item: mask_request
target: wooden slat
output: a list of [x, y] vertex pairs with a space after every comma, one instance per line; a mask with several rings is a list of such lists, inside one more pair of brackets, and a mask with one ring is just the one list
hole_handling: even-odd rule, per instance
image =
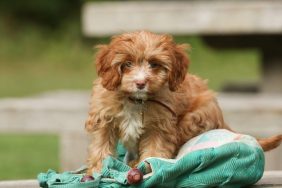
[[66, 92], [62, 91], [62, 92], [47, 93], [42, 95], [24, 98], [10, 98], [0, 100], [0, 132], [5, 133], [53, 133], [57, 134], [63, 132], [73, 131], [82, 133], [84, 130], [84, 124], [87, 117], [88, 106], [88, 102], [90, 98], [90, 92]]
[[39, 186], [39, 184], [37, 180], [15, 180], [13, 181], [0, 181], [0, 188], [38, 188]]
[[255, 187], [282, 187], [282, 171], [265, 171], [263, 175], [263, 178], [256, 183], [257, 184], [251, 187], [257, 188]]
[[[255, 184], [257, 185], [250, 186], [254, 188], [261, 187], [282, 187], [282, 171], [266, 171], [263, 176], [263, 177], [260, 181]], [[39, 187], [38, 182], [37, 180], [17, 180], [15, 181], [0, 181], [0, 188], [37, 188]]]
[[211, 34], [280, 34], [282, 30], [282, 1], [248, 0], [243, 1], [237, 0], [198, 0], [196, 1], [143, 1], [103, 2], [90, 2], [85, 4], [82, 11], [82, 15], [83, 31], [86, 36], [104, 36], [131, 31], [144, 29], [156, 32], [176, 34], [198, 34], [196, 35]]

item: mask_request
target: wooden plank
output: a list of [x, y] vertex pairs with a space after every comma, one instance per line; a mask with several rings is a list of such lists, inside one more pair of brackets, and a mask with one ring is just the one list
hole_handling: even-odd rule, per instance
[[247, 95], [237, 94], [225, 94], [221, 93], [218, 97], [218, 102], [223, 112], [224, 118], [227, 123], [235, 130], [244, 133], [256, 136], [262, 137], [269, 136], [282, 133], [282, 128], [281, 124], [282, 120], [282, 97], [281, 95], [251, 94]]
[[0, 181], [0, 188], [39, 188], [39, 184], [37, 180], [14, 180], [10, 181]]
[[[262, 69], [262, 73], [264, 78], [262, 84], [262, 89], [264, 92], [281, 93], [282, 93], [282, 86], [281, 82], [282, 78], [282, 53], [281, 46], [275, 46], [275, 44], [276, 44], [278, 40], [276, 40], [276, 42], [273, 42], [273, 46], [262, 50], [263, 65]], [[279, 45], [281, 45], [281, 39], [279, 43]]]
[[263, 175], [262, 179], [257, 182], [256, 185], [252, 186], [253, 187], [282, 187], [282, 171], [265, 171]]
[[[3, 99], [0, 100], [0, 132], [5, 133], [54, 133], [58, 134], [62, 132], [84, 132], [84, 123], [87, 116], [88, 107], [88, 102], [90, 98], [90, 91], [82, 92], [72, 92], [58, 92], [25, 98]], [[218, 99], [220, 105], [226, 117], [227, 122], [230, 122], [231, 126], [239, 126], [246, 131], [256, 135], [265, 136], [281, 132], [282, 112], [282, 95], [253, 95], [219, 94]]]
[[64, 133], [64, 132], [60, 134], [60, 162], [61, 168], [59, 168], [63, 171], [71, 171], [75, 169], [77, 169], [86, 164], [87, 154], [89, 144], [89, 140], [87, 136], [86, 132], [82, 133], [74, 132], [70, 132]]
[[90, 2], [85, 4], [82, 11], [82, 19], [83, 33], [87, 36], [106, 36], [131, 31], [144, 29], [156, 32], [176, 34], [198, 34], [196, 35], [211, 34], [280, 34], [282, 30], [282, 1], [248, 0], [243, 1], [233, 0], [226, 1], [224, 0], [202, 0], [200, 1], [139, 1], [107, 2]]
[[87, 117], [88, 106], [88, 102], [90, 98], [90, 92], [67, 92], [64, 91], [60, 92], [48, 93], [36, 96], [24, 98], [9, 98], [0, 100], [0, 132], [5, 133], [13, 133], [17, 132], [26, 133], [53, 133], [57, 134], [61, 132], [73, 131], [78, 132], [84, 132], [84, 124]]
[[[250, 187], [256, 188], [259, 187], [282, 187], [282, 171], [266, 171], [263, 176], [261, 180], [260, 180], [254, 185]], [[37, 188], [39, 187], [38, 182], [37, 180], [16, 180], [14, 181], [0, 181], [0, 188]]]

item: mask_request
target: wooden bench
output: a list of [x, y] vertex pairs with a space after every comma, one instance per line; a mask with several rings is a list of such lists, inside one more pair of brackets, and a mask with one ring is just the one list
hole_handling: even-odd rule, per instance
[[178, 35], [194, 35], [201, 36], [207, 44], [213, 47], [222, 49], [237, 48], [243, 49], [248, 48], [256, 48], [260, 50], [262, 58], [262, 77], [261, 89], [263, 92], [276, 93], [282, 93], [282, 86], [281, 82], [282, 78], [282, 1], [248, 0], [243, 1], [233, 0], [212, 0], [201, 0], [195, 1], [128, 1], [106, 2], [90, 2], [85, 4], [82, 11], [82, 26], [84, 35], [90, 37], [108, 36], [125, 32], [145, 29], [156, 32], [173, 34]]
[[[9, 99], [0, 99], [0, 133], [19, 133], [26, 134], [34, 133], [57, 134], [60, 139], [60, 171], [67, 171], [76, 169], [85, 164], [88, 141], [86, 132], [84, 130], [84, 123], [87, 116], [89, 98], [91, 92], [70, 92], [59, 92], [49, 93], [27, 98]], [[223, 111], [226, 122], [235, 130], [242, 133], [253, 135], [259, 137], [265, 137], [281, 133], [282, 111], [282, 96], [256, 95], [242, 95], [220, 94], [218, 98], [219, 103]], [[282, 147], [280, 147], [266, 154], [266, 170], [282, 170]]]
[[[263, 176], [262, 179], [255, 185], [249, 187], [253, 188], [264, 187], [264, 188], [269, 187], [273, 187], [275, 188], [282, 187], [282, 171], [279, 172], [275, 171], [266, 171]], [[14, 181], [0, 181], [0, 188], [38, 188], [39, 186], [37, 180], [18, 180]]]
[[[15, 99], [0, 99], [0, 133], [44, 133], [57, 134], [60, 138], [60, 162], [61, 166], [60, 171], [67, 171], [76, 169], [85, 163], [88, 141], [84, 129], [84, 122], [87, 116], [88, 104], [90, 92], [60, 92], [50, 93], [32, 97]], [[233, 129], [240, 132], [263, 137], [279, 133], [281, 133], [282, 111], [282, 97], [277, 96], [255, 95], [245, 96], [247, 95], [240, 95], [220, 94], [218, 100], [222, 108], [227, 122], [231, 125]], [[263, 178], [255, 187], [282, 187], [282, 147], [277, 149], [266, 154], [266, 170], [281, 170], [279, 171], [266, 171]], [[0, 188], [34, 188], [39, 186], [37, 180], [18, 180], [16, 181], [0, 181]], [[267, 126], [264, 122], [268, 122]], [[43, 171], [48, 169], [41, 169]]]
[[60, 152], [59, 150], [60, 160], [60, 170], [64, 171], [68, 171], [76, 169], [85, 164], [88, 142], [86, 133], [84, 130], [84, 122], [87, 117], [88, 105], [90, 96], [90, 92], [68, 92], [60, 91], [62, 92], [48, 93], [31, 97], [24, 98], [0, 99], [0, 132], [5, 133], [38, 134], [36, 133], [45, 134], [55, 134], [59, 136]]

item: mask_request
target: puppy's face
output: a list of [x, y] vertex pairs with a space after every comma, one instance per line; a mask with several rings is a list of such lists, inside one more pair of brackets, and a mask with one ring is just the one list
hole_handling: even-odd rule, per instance
[[189, 62], [186, 54], [184, 45], [176, 45], [170, 36], [166, 35], [159, 35], [144, 31], [129, 33], [114, 37], [110, 44], [98, 46], [100, 49], [96, 57], [96, 65], [98, 74], [102, 79], [102, 85], [109, 90], [117, 90], [122, 92], [129, 96], [134, 98], [146, 100], [150, 95], [155, 93], [163, 87], [169, 87], [172, 91], [176, 90], [178, 85], [184, 80], [187, 68]]
[[148, 95], [152, 94], [159, 90], [167, 82], [168, 76], [168, 71], [167, 67], [158, 60], [145, 57], [135, 58], [126, 58], [123, 62], [120, 67], [120, 71], [122, 75], [120, 87], [120, 90], [134, 98], [141, 99], [147, 99]]

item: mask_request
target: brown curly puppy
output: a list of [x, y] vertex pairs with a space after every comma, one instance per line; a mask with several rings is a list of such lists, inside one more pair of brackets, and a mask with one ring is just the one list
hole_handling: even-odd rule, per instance
[[[189, 60], [185, 52], [186, 45], [177, 45], [169, 35], [160, 35], [145, 31], [139, 31], [139, 32], [127, 33], [114, 37], [109, 45], [98, 45], [99, 51], [96, 57], [96, 65], [99, 78], [94, 83], [91, 105], [88, 119], [86, 123], [86, 130], [91, 133], [93, 137], [89, 152], [88, 165], [89, 163], [89, 173], [100, 170], [104, 158], [109, 155], [115, 156], [115, 149], [119, 139], [127, 149], [134, 160], [130, 163], [134, 165], [148, 157], [154, 157], [173, 158], [177, 153], [180, 147], [191, 138], [209, 130], [222, 128], [230, 129], [225, 123], [220, 109], [217, 103], [214, 93], [208, 89], [206, 82], [196, 76], [187, 73], [187, 69], [189, 64]], [[268, 150], [273, 148], [280, 144], [282, 137], [281, 135], [269, 139], [261, 140], [260, 142], [264, 149]]]

